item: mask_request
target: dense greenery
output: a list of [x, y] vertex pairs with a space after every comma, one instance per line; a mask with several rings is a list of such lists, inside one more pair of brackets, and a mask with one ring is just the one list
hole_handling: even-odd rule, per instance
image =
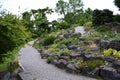
[[[58, 3], [57, 1], [56, 6], [55, 11], [60, 14], [63, 15], [63, 18], [57, 21], [58, 20], [55, 20], [51, 22], [48, 20], [46, 15], [49, 14], [53, 13], [53, 10], [48, 7], [47, 7], [43, 9], [31, 9], [30, 11], [26, 11], [22, 13], [22, 17], [20, 17], [20, 18], [6, 11], [1, 10], [0, 13], [0, 60], [0, 67], [4, 65], [7, 65], [7, 63], [12, 61], [11, 58], [15, 58], [15, 53], [17, 53], [19, 49], [17, 48], [20, 46], [24, 44], [30, 40], [32, 38], [36, 38], [40, 37], [39, 44], [37, 44], [37, 47], [51, 46], [50, 47], [48, 50], [50, 52], [55, 54], [56, 53], [60, 55], [66, 55], [66, 56], [70, 55], [71, 52], [72, 51], [66, 48], [62, 50], [60, 50], [60, 48], [63, 44], [66, 45], [70, 45], [72, 44], [77, 45], [84, 46], [86, 52], [89, 52], [93, 50], [93, 48], [88, 48], [88, 46], [93, 47], [97, 46], [93, 43], [90, 44], [86, 47], [85, 43], [82, 40], [81, 42], [79, 36], [75, 36], [71, 38], [63, 39], [64, 34], [73, 33], [71, 32], [67, 32], [66, 28], [67, 29], [75, 26], [85, 26], [86, 31], [92, 32], [91, 33], [89, 37], [88, 34], [84, 34], [86, 35], [84, 38], [85, 41], [92, 41], [98, 38], [109, 39], [109, 41], [114, 40], [118, 40], [120, 35], [120, 34], [116, 32], [120, 32], [119, 24], [120, 22], [120, 16], [119, 14], [113, 15], [113, 12], [107, 9], [101, 10], [96, 9], [94, 11], [89, 8], [85, 10], [83, 9], [84, 5], [82, 1], [83, 0], [68, 0], [68, 2], [63, 0], [58, 0]], [[94, 61], [86, 61], [81, 64], [80, 68], [84, 67], [87, 63], [91, 70], [93, 68], [101, 65], [105, 63], [104, 62], [100, 60], [96, 60]], [[110, 53], [109, 51], [116, 51], [114, 50], [109, 49], [104, 51], [104, 56], [109, 56], [111, 55], [119, 59], [120, 57], [119, 55], [120, 51], [118, 51], [114, 53]], [[115, 0], [115, 5], [120, 8], [120, 0]], [[53, 57], [48, 57], [47, 61], [50, 62], [53, 60]], [[71, 60], [71, 63], [75, 63], [77, 61], [75, 60]], [[93, 26], [98, 32], [94, 31]], [[111, 31], [115, 32], [113, 33], [109, 32]], [[58, 40], [58, 37], [60, 37], [60, 40]], [[116, 22], [117, 23], [112, 23], [112, 22]], [[58, 32], [61, 31], [60, 33]]]
[[120, 8], [120, 0], [114, 0], [115, 5], [119, 8]]
[[107, 9], [101, 10], [96, 9], [96, 10], [93, 11], [93, 20], [92, 18], [93, 25], [104, 25], [105, 23], [109, 23], [113, 21], [113, 12]]
[[5, 13], [4, 16], [0, 16], [0, 44], [1, 42], [0, 49], [1, 49], [0, 52], [0, 56], [2, 56], [2, 54], [14, 49], [15, 47], [20, 46], [20, 45], [25, 43], [30, 39], [30, 35], [32, 35], [28, 32], [27, 31], [27, 30], [23, 25], [21, 21], [22, 20], [19, 20], [16, 16], [9, 13]]
[[89, 7], [87, 10], [83, 10], [83, 4], [82, 0], [69, 0], [68, 2], [62, 1], [64, 0], [59, 0], [56, 4], [56, 6], [55, 11], [60, 14], [63, 14], [64, 16], [63, 20], [68, 24], [73, 25], [83, 25], [87, 22], [91, 21], [92, 19], [92, 11]]
[[52, 29], [49, 25], [50, 24], [48, 20], [47, 19], [46, 13], [47, 14], [51, 14], [53, 12], [52, 9], [50, 9], [47, 7], [43, 9], [36, 9], [38, 10], [33, 9], [28, 12], [29, 11], [24, 12], [22, 15], [24, 26], [28, 28], [27, 29], [33, 34], [33, 37], [37, 37], [41, 35], [42, 33], [46, 33], [50, 32], [51, 28]]

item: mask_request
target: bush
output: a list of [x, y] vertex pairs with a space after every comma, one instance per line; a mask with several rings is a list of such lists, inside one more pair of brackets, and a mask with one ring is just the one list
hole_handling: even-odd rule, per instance
[[84, 61], [84, 62], [80, 64], [79, 68], [82, 69], [86, 66], [89, 66], [87, 67], [91, 70], [95, 69], [95, 68], [100, 66], [104, 64], [105, 62], [104, 61], [99, 59], [95, 59], [95, 60]]
[[103, 55], [105, 56], [109, 56], [112, 55], [114, 50], [110, 48], [106, 50], [105, 50]]
[[48, 57], [47, 59], [47, 63], [51, 63], [52, 62], [54, 58], [52, 57]]
[[106, 23], [112, 22], [113, 20], [113, 12], [107, 9], [101, 10], [96, 9], [96, 10], [93, 11], [93, 17], [92, 21], [93, 25], [104, 25]]
[[92, 22], [86, 22], [84, 25], [84, 27], [92, 27]]
[[114, 49], [108, 48], [110, 49], [105, 50], [103, 54], [105, 56], [114, 56], [115, 58], [120, 59], [120, 51], [118, 51]]
[[49, 45], [54, 43], [55, 37], [53, 36], [48, 36], [44, 39], [43, 44], [44, 45], [46, 45], [44, 46]]
[[70, 50], [66, 48], [67, 49], [60, 50], [58, 53], [62, 56], [67, 56], [71, 54], [71, 50]]

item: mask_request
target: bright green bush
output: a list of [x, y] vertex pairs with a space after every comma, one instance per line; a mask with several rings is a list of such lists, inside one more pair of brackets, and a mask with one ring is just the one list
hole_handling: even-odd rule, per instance
[[120, 51], [119, 51], [115, 53], [113, 53], [113, 56], [117, 58], [118, 59], [120, 59]]
[[103, 52], [104, 54], [102, 55], [106, 56], [109, 56], [113, 54], [113, 49], [110, 48], [108, 49]]
[[118, 59], [120, 59], [120, 51], [118, 51], [114, 49], [110, 49], [112, 48], [105, 50], [103, 54], [105, 56], [112, 56]]

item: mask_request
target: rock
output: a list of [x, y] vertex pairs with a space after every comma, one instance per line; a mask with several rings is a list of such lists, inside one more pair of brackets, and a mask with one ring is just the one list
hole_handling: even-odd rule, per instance
[[77, 47], [76, 51], [83, 51], [84, 50], [83, 47], [79, 47], [81, 46]]
[[59, 68], [60, 68], [64, 69], [68, 63], [69, 62], [63, 59], [60, 59], [59, 61], [58, 59], [58, 63], [57, 61], [55, 65]]
[[109, 44], [109, 41], [108, 41], [101, 39], [96, 39], [95, 42], [98, 46], [103, 48], [107, 48]]
[[111, 41], [108, 46], [107, 48], [110, 48], [115, 49], [119, 51], [120, 49], [120, 41]]
[[70, 36], [73, 37], [81, 37], [81, 33], [74, 33]]
[[110, 56], [107, 56], [103, 58], [104, 60], [111, 63], [115, 61], [116, 59], [114, 57]]
[[41, 49], [37, 51], [40, 53], [43, 53], [43, 50]]
[[69, 47], [68, 45], [68, 49], [72, 50], [76, 50], [77, 48], [78, 47], [74, 45], [70, 45]]
[[73, 53], [69, 55], [70, 57], [70, 59], [74, 59], [81, 56], [79, 55], [81, 54], [77, 54]]
[[45, 59], [49, 57], [49, 54], [44, 53], [40, 53], [42, 59]]
[[87, 75], [88, 75], [90, 71], [88, 67], [89, 66], [85, 66], [81, 71], [82, 74]]
[[73, 64], [68, 64], [66, 67], [66, 71], [70, 73], [78, 72], [76, 68]]
[[100, 72], [100, 77], [101, 77], [105, 80], [120, 80], [120, 74], [116, 72], [116, 70], [110, 67], [105, 67], [101, 69]]
[[64, 34], [64, 38], [71, 38], [71, 34], [70, 33], [68, 34]]
[[10, 72], [6, 73], [1, 79], [2, 80], [9, 80], [11, 76]]
[[68, 47], [64, 44], [63, 43], [60, 47], [60, 49], [64, 49]]
[[64, 60], [68, 61], [69, 58], [67, 58], [64, 56], [58, 56], [59, 61], [60, 59], [64, 59]]
[[100, 69], [98, 68], [96, 68], [88, 74], [90, 75], [88, 76], [93, 77], [97, 77], [95, 78], [99, 77]]
[[120, 69], [120, 61], [115, 61], [112, 63], [112, 67], [117, 68], [115, 69]]

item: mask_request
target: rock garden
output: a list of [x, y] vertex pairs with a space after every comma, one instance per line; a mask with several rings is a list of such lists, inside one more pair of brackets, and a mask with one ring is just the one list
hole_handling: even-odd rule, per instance
[[[35, 44], [34, 45], [38, 50], [40, 53], [41, 58], [45, 59], [48, 64], [52, 64], [59, 68], [63, 69], [69, 73], [80, 74], [87, 76], [101, 79], [106, 80], [120, 80], [120, 41], [116, 39], [114, 39], [119, 37], [117, 36], [112, 39], [109, 33], [99, 33], [91, 29], [92, 30], [87, 31], [83, 34], [79, 33], [76, 33], [74, 28], [68, 28], [70, 29], [53, 32], [52, 33], [45, 36], [41, 36], [40, 39], [36, 40]], [[116, 34], [112, 34], [113, 37]]]

